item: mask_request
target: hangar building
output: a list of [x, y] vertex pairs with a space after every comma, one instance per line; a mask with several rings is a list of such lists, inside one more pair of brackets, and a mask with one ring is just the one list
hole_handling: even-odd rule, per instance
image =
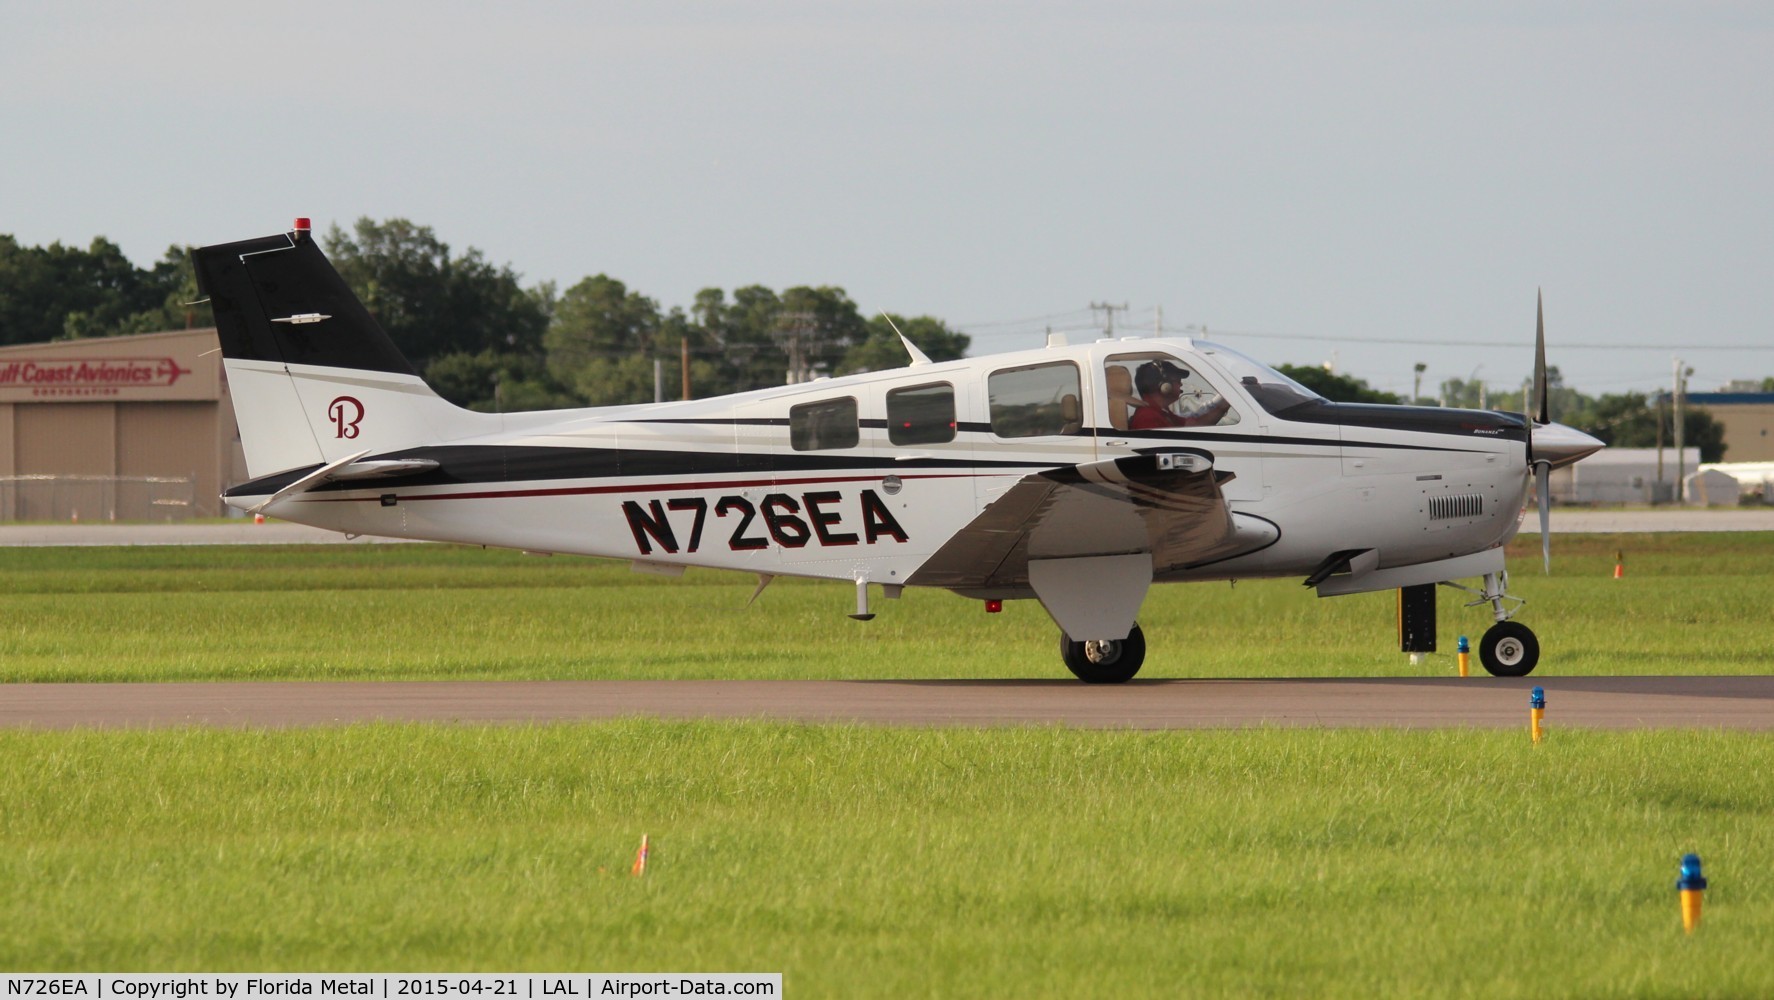
[[1687, 405], [1703, 408], [1723, 426], [1726, 447], [1725, 458], [1732, 463], [1774, 461], [1774, 392], [1689, 392], [1685, 397]]
[[227, 514], [218, 496], [227, 484], [247, 479], [215, 329], [204, 329], [0, 347], [0, 521], [104, 520], [163, 521]]

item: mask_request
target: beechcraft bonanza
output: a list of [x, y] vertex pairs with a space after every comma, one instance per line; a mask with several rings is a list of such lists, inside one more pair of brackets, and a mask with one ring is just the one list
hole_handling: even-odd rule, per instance
[[760, 589], [778, 574], [847, 581], [855, 587], [857, 619], [871, 619], [871, 587], [892, 599], [908, 586], [942, 587], [998, 610], [1005, 600], [1036, 598], [1060, 628], [1062, 660], [1084, 682], [1125, 682], [1139, 670], [1147, 645], [1135, 618], [1152, 583], [1299, 576], [1322, 597], [1393, 589], [1426, 601], [1432, 650], [1435, 585], [1478, 578], [1471, 606], [1489, 604], [1495, 621], [1478, 646], [1482, 664], [1493, 674], [1523, 676], [1537, 665], [1538, 640], [1512, 617], [1503, 546], [1518, 532], [1529, 482], [1537, 479], [1545, 544], [1547, 472], [1599, 450], [1601, 441], [1547, 420], [1543, 322], [1537, 337], [1533, 415], [1409, 406], [1333, 404], [1265, 366], [1217, 344], [1186, 339], [1120, 339], [933, 364], [908, 342], [908, 367], [692, 401], [494, 415], [460, 409], [434, 394], [342, 280], [299, 219], [293, 232], [195, 250], [196, 274], [213, 307], [250, 479], [225, 493], [231, 507], [342, 532], [618, 558], [667, 575], [698, 565], [757, 573]]

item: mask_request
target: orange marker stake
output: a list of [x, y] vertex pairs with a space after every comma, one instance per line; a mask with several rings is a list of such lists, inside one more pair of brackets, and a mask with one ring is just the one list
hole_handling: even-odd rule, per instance
[[1614, 579], [1622, 579], [1624, 575], [1623, 554], [1623, 550], [1617, 550], [1616, 557], [1616, 564], [1613, 576]]
[[1530, 700], [1531, 735], [1533, 743], [1537, 745], [1542, 742], [1544, 733], [1542, 724], [1545, 705], [1545, 699], [1543, 689], [1537, 686], [1532, 689]]
[[1707, 880], [1702, 876], [1701, 861], [1697, 854], [1690, 853], [1683, 856], [1680, 869], [1681, 876], [1676, 885], [1679, 891], [1682, 919], [1685, 932], [1692, 934], [1700, 923], [1702, 907], [1702, 895], [1707, 886]]
[[644, 875], [650, 851], [648, 836], [644, 833], [631, 870], [631, 875], [639, 877]]

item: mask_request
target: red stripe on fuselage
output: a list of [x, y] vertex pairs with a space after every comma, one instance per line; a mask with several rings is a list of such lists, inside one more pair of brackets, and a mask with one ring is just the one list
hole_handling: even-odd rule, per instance
[[[631, 485], [584, 487], [563, 487], [543, 489], [427, 494], [395, 494], [398, 501], [524, 498], [534, 497], [701, 490], [859, 482], [877, 482], [886, 477], [878, 475], [814, 478], [685, 482], [665, 482]], [[379, 502], [384, 494], [365, 497], [318, 497], [306, 494], [290, 498], [310, 502]], [[901, 480], [925, 479], [978, 478], [975, 473], [900, 475]]]

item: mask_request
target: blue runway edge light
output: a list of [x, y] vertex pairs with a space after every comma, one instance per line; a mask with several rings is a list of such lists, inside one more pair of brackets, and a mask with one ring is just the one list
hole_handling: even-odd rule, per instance
[[1537, 686], [1532, 689], [1530, 697], [1530, 707], [1537, 709], [1545, 709], [1546, 703], [1543, 688]]
[[1458, 637], [1457, 652], [1462, 654], [1466, 654], [1470, 653], [1470, 644], [1467, 636], [1463, 635]]
[[1702, 873], [1701, 859], [1696, 854], [1690, 853], [1683, 856], [1680, 867], [1681, 877], [1675, 885], [1680, 890], [1703, 890], [1707, 888], [1707, 882]]

